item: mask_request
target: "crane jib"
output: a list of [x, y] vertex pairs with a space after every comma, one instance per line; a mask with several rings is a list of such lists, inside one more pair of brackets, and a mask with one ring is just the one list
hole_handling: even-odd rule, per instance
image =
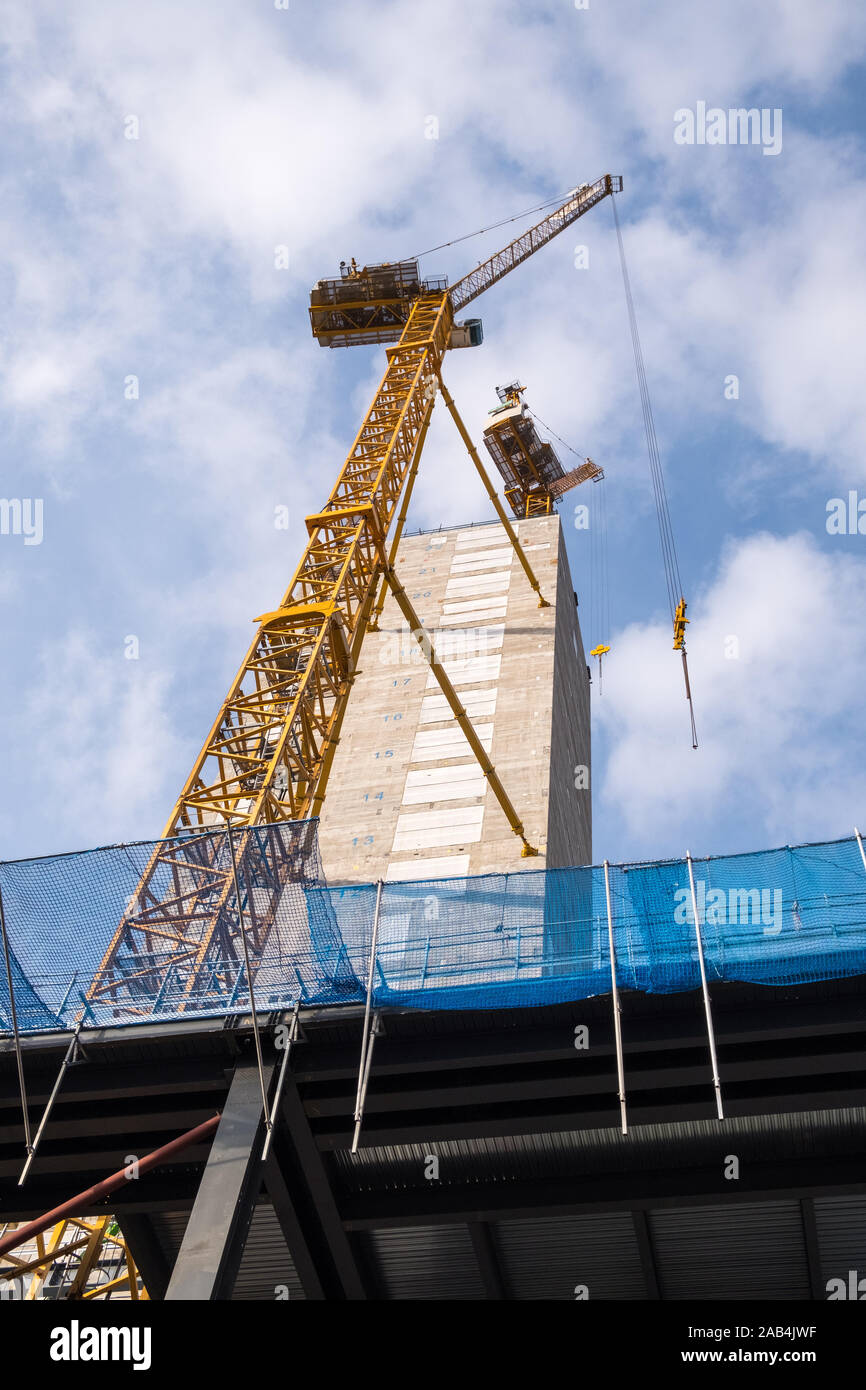
[[622, 190], [622, 177], [607, 174], [591, 185], [582, 186], [561, 206], [478, 266], [449, 289], [452, 305], [456, 313], [464, 307], [592, 208], [605, 197]]

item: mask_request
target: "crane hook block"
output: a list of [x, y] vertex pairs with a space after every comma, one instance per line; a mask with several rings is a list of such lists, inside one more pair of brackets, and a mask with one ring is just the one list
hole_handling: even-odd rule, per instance
[[685, 615], [687, 605], [685, 599], [681, 597], [676, 609], [674, 619], [674, 639], [673, 650], [683, 650], [685, 641], [685, 627], [690, 621]]

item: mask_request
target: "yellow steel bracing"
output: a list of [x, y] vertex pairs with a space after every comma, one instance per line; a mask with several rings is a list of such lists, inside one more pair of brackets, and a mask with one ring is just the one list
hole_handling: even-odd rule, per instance
[[[389, 564], [394, 564], [401, 539], [418, 472], [422, 452], [432, 413], [432, 409], [426, 419], [419, 437], [395, 528], [389, 551]], [[379, 585], [379, 590], [367, 631], [378, 631], [388, 586], [384, 576]]]
[[64, 1220], [16, 1251], [0, 1258], [0, 1299], [9, 1297], [10, 1288], [16, 1300], [35, 1301], [43, 1297], [67, 1300], [90, 1300], [121, 1295], [135, 1301], [148, 1297], [127, 1245], [110, 1216], [93, 1218], [71, 1218]]
[[512, 831], [522, 840], [522, 856], [535, 856], [539, 852], [527, 840], [523, 825], [495, 770], [435, 649], [432, 638], [423, 625], [396, 574], [393, 565], [389, 563], [385, 571], [386, 580], [402, 613], [425, 656], [454, 715], [507, 818]]
[[469, 454], [500, 520], [524, 570], [531, 586], [538, 596], [540, 608], [550, 606], [542, 595], [539, 582], [536, 577], [495, 489], [485, 470], [478, 453], [452, 398], [440, 376], [439, 384], [445, 402], [453, 418]]

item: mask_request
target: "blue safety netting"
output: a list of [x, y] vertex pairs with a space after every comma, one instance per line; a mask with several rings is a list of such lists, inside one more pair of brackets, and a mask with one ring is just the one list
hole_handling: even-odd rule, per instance
[[[378, 892], [377, 884], [328, 886], [322, 872], [314, 820], [235, 832], [233, 840], [221, 831], [0, 865], [0, 877], [19, 1026], [25, 1032], [67, 1027], [79, 1017], [90, 1027], [248, 1012], [250, 987], [237, 926], [244, 923], [258, 1010], [359, 1002], [365, 999]], [[610, 938], [618, 988], [665, 994], [700, 986], [698, 943], [687, 862], [674, 860], [608, 866], [581, 867], [384, 884], [381, 891], [374, 969], [374, 1004], [427, 1009], [472, 1009], [540, 1006], [608, 993], [612, 982]], [[830, 842], [693, 861], [698, 922], [708, 980], [783, 986], [866, 973], [866, 870], [854, 837]], [[0, 1030], [11, 1029], [5, 969], [0, 987]]]

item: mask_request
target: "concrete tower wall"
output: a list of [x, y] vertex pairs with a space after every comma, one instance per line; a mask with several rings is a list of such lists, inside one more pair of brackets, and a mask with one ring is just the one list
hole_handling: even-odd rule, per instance
[[540, 857], [521, 858], [521, 849], [390, 594], [385, 604], [379, 630], [367, 636], [334, 764], [321, 819], [320, 846], [329, 882], [444, 877], [589, 862], [591, 858], [590, 791], [575, 788], [575, 768], [590, 764], [588, 680], [573, 590], [558, 516], [521, 521], [516, 528], [551, 606], [541, 610], [500, 523], [458, 528], [403, 538], [396, 562], [397, 571], [421, 619], [432, 634], [452, 680]]

